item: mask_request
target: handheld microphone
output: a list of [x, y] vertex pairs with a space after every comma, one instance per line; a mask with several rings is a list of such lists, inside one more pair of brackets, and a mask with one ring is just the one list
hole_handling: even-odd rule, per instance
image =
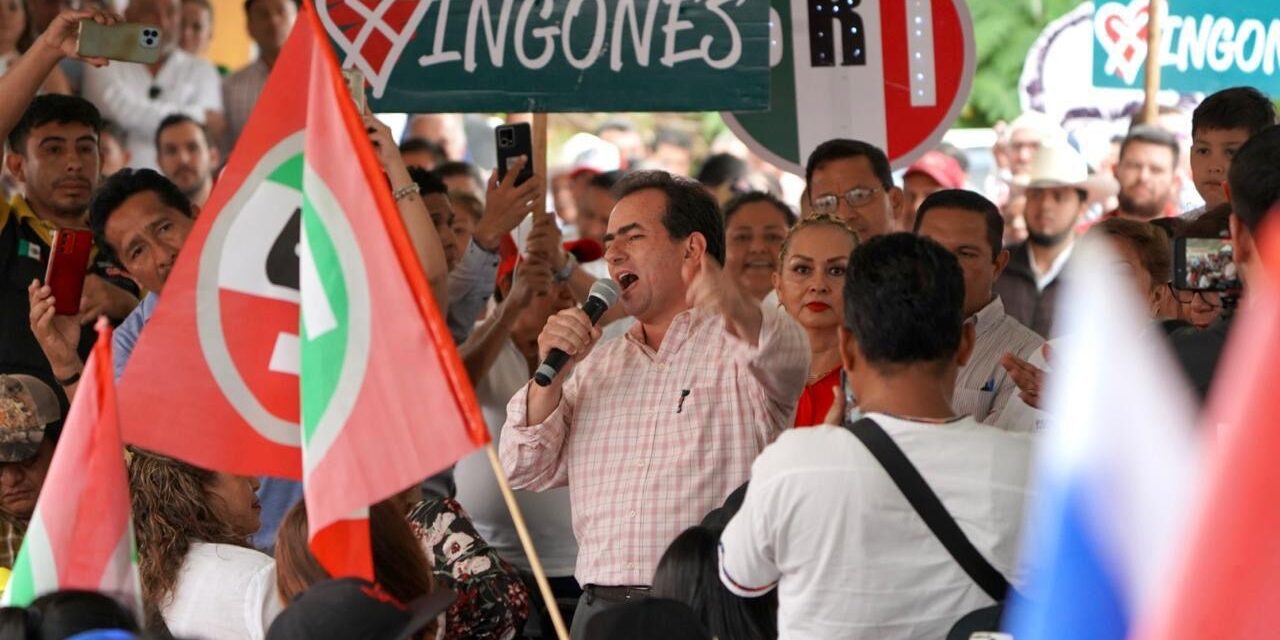
[[[616, 303], [620, 293], [619, 285], [610, 279], [601, 278], [591, 287], [588, 298], [583, 304], [581, 309], [590, 319], [592, 326], [596, 324], [609, 307]], [[551, 350], [534, 374], [534, 381], [540, 386], [547, 387], [571, 358], [567, 353], [557, 348]]]

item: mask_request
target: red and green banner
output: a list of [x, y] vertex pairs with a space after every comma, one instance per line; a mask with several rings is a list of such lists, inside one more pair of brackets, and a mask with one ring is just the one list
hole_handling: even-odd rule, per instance
[[[126, 441], [212, 469], [304, 479], [312, 536], [444, 468], [489, 440], [474, 395], [360, 120], [310, 8], [302, 12], [223, 175], [182, 252], [120, 384]], [[366, 573], [339, 559], [338, 549], [352, 540], [344, 534], [317, 545], [317, 555], [334, 574]], [[368, 559], [367, 530], [353, 548], [357, 566]]]
[[98, 339], [90, 355], [55, 452], [3, 598], [4, 605], [26, 606], [41, 595], [61, 590], [74, 589], [105, 592], [140, 613], [141, 597], [131, 516], [129, 487], [113, 382], [110, 327], [104, 319], [97, 325]]

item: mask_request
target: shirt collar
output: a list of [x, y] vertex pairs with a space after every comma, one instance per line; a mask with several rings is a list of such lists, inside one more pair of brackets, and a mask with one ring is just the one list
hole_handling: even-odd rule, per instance
[[1028, 262], [1038, 290], [1043, 290], [1059, 276], [1071, 254], [1074, 248], [1075, 239], [1072, 240], [1068, 247], [1059, 254], [1051, 264], [1048, 270], [1042, 273], [1037, 264], [1034, 253], [1034, 249], [1028, 246]]
[[992, 301], [971, 317], [975, 323], [975, 332], [977, 336], [982, 336], [996, 326], [1005, 315], [1005, 311], [1001, 298], [995, 295]]
[[19, 224], [24, 224], [30, 227], [48, 245], [52, 245], [52, 237], [59, 227], [53, 223], [37, 216], [30, 207], [22, 195], [14, 195], [10, 204], [11, 210]]
[[[687, 339], [692, 335], [708, 320], [715, 314], [691, 308], [681, 312], [674, 317], [663, 339], [662, 344], [657, 354], [668, 354], [678, 351]], [[627, 331], [626, 339], [647, 352], [652, 351], [645, 341], [645, 336], [642, 323], [638, 321]]]

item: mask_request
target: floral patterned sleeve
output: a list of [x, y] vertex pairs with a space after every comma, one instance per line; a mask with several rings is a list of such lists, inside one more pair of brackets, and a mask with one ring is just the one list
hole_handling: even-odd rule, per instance
[[521, 631], [529, 614], [529, 595], [516, 569], [500, 557], [479, 534], [459, 503], [452, 499], [427, 498], [413, 507], [406, 517], [432, 565], [436, 582], [457, 592], [457, 599], [447, 612], [446, 640], [478, 639], [509, 640]]

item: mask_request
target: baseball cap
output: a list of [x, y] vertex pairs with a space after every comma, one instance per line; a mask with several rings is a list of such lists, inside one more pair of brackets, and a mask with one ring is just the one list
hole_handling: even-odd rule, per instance
[[342, 578], [316, 583], [301, 594], [280, 613], [268, 630], [265, 640], [408, 640], [438, 618], [454, 600], [456, 594], [451, 590], [438, 587], [429, 594], [406, 604], [387, 593], [381, 586], [360, 578]]
[[0, 375], [0, 462], [20, 462], [35, 456], [47, 434], [52, 440], [56, 440], [63, 416], [57, 397], [54, 392], [47, 384], [32, 376], [19, 374]]
[[964, 189], [965, 175], [959, 163], [953, 158], [937, 150], [931, 150], [909, 166], [903, 176], [918, 173], [927, 176], [946, 189]]

